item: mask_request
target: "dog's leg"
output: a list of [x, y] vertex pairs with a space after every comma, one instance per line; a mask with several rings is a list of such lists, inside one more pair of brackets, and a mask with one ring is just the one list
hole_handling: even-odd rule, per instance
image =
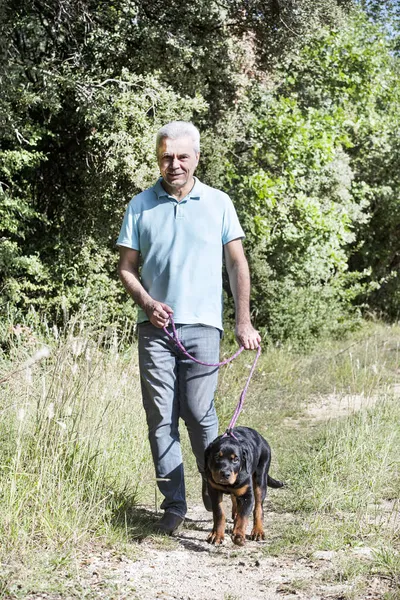
[[223, 503], [223, 495], [221, 491], [216, 490], [210, 485], [208, 486], [209, 494], [211, 499], [213, 512], [213, 528], [207, 539], [207, 542], [212, 544], [219, 545], [224, 541], [225, 526], [226, 522], [225, 513]]
[[232, 506], [232, 519], [234, 522], [235, 523], [237, 515], [237, 507], [236, 496], [233, 494], [231, 494]]
[[253, 477], [253, 488], [255, 500], [255, 503], [253, 515], [254, 519], [253, 524], [253, 528], [251, 534], [251, 539], [258, 541], [265, 539], [264, 529], [263, 524], [263, 503], [265, 498], [266, 492], [266, 481], [264, 486], [258, 481], [257, 473]]
[[253, 495], [250, 486], [244, 495], [237, 496], [236, 500], [237, 506], [237, 510], [236, 517], [232, 534], [232, 540], [234, 544], [241, 546], [245, 544], [246, 533], [248, 522], [248, 518], [251, 511], [252, 506], [253, 502]]

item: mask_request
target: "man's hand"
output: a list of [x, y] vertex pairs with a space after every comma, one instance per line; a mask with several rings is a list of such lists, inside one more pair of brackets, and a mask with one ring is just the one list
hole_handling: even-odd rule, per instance
[[163, 303], [153, 300], [145, 305], [144, 309], [151, 323], [158, 328], [162, 328], [168, 325], [169, 321], [169, 317], [173, 314], [173, 310], [167, 305]]
[[261, 342], [261, 337], [258, 331], [250, 324], [238, 324], [235, 329], [236, 338], [240, 346], [244, 346], [245, 350], [252, 350], [257, 349]]

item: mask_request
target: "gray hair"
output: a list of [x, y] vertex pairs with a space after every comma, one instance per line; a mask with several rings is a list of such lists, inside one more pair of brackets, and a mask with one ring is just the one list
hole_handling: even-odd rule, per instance
[[193, 147], [196, 152], [200, 152], [200, 134], [198, 129], [191, 122], [181, 121], [174, 121], [169, 123], [164, 126], [157, 132], [156, 141], [156, 152], [162, 139], [166, 138], [174, 140], [181, 137], [187, 136], [191, 138], [193, 142]]

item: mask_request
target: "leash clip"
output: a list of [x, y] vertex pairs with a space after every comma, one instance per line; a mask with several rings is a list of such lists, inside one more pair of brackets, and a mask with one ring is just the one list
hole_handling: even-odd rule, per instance
[[237, 442], [238, 440], [238, 439], [233, 432], [233, 428], [229, 426], [225, 432], [222, 437], [230, 436], [234, 438]]

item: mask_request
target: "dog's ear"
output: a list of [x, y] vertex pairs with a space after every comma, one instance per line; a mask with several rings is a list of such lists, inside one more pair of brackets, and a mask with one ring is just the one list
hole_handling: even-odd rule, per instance
[[249, 463], [248, 459], [249, 455], [248, 450], [246, 447], [242, 447], [241, 450], [241, 471], [244, 471], [249, 472]]

